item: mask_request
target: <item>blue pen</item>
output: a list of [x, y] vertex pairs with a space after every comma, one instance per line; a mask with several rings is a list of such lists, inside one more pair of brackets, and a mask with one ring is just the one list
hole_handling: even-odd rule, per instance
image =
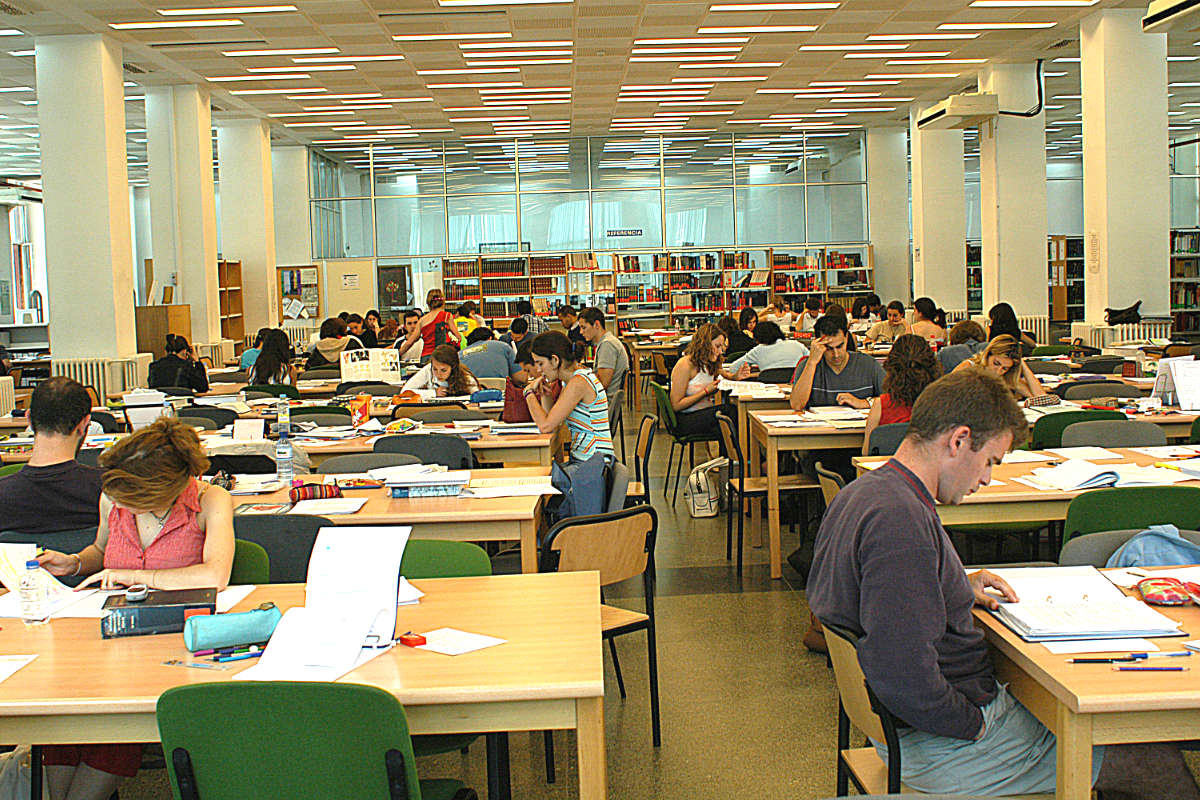
[[1113, 671], [1132, 672], [1177, 672], [1188, 671], [1188, 667], [1174, 666], [1114, 666]]
[[1191, 651], [1185, 650], [1183, 651], [1144, 653], [1131, 653], [1130, 658], [1141, 660], [1143, 659], [1169, 657], [1190, 657]]
[[223, 663], [226, 662], [242, 660], [260, 657], [263, 653], [263, 651], [257, 651], [234, 655], [217, 657], [216, 661]]

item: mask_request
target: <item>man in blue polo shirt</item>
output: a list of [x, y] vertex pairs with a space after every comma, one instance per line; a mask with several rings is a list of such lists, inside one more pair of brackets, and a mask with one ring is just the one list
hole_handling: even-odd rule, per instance
[[797, 364], [793, 377], [793, 387], [790, 394], [790, 406], [798, 412], [812, 406], [826, 406], [845, 405], [862, 409], [869, 408], [871, 399], [881, 394], [884, 375], [883, 369], [873, 357], [847, 349], [849, 336], [846, 317], [841, 314], [826, 314], [817, 321], [813, 331], [814, 337], [809, 355]]

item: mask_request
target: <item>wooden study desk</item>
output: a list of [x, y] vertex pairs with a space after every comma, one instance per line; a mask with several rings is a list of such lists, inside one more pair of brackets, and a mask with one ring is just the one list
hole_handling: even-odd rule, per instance
[[[401, 499], [391, 499], [386, 488], [359, 490], [345, 490], [344, 496], [350, 498], [366, 498], [366, 504], [356, 514], [330, 515], [327, 519], [334, 525], [412, 525], [412, 538], [476, 542], [487, 541], [515, 541], [520, 543], [522, 571], [528, 573], [537, 572], [538, 557], [536, 537], [545, 496], [530, 496], [499, 498], [444, 497]], [[243, 503], [288, 503], [288, 490], [282, 489], [269, 494], [234, 496], [235, 507]], [[544, 467], [504, 469], [502, 477], [548, 476], [550, 471]], [[491, 478], [501, 476], [498, 470], [476, 470], [472, 477]], [[299, 477], [309, 483], [322, 483], [323, 475], [304, 475]]]
[[632, 371], [634, 384], [633, 398], [634, 410], [640, 412], [641, 408], [641, 380], [642, 376], [641, 359], [657, 352], [666, 355], [676, 353], [680, 343], [675, 339], [664, 341], [631, 341], [627, 339], [632, 354], [630, 367]]
[[[553, 452], [560, 437], [556, 434], [518, 435], [495, 435], [485, 431], [478, 439], [467, 440], [470, 448], [479, 460], [484, 463], [550, 466]], [[372, 453], [375, 439], [391, 434], [375, 434], [324, 444], [315, 445], [298, 438], [294, 443], [305, 450], [315, 469], [328, 458], [337, 455]], [[430, 433], [453, 433], [453, 427], [425, 426], [421, 429]], [[418, 436], [421, 434], [402, 434], [410, 436]]]
[[[343, 677], [343, 681], [375, 686], [395, 695], [405, 708], [411, 734], [477, 733], [576, 729], [581, 800], [603, 800], [607, 793], [603, 707], [604, 690], [598, 573], [578, 572], [412, 581], [426, 595], [417, 605], [398, 608], [397, 632], [450, 627], [504, 638], [507, 643], [454, 658], [399, 646]], [[157, 699], [166, 689], [187, 684], [226, 681], [243, 669], [241, 663], [226, 671], [191, 669], [163, 665], [162, 661], [189, 657], [179, 634], [102, 640], [97, 619], [58, 619], [30, 630], [14, 619], [5, 622], [0, 655], [39, 654], [35, 660], [4, 681], [0, 700], [0, 741], [45, 744], [135, 743], [159, 741], [155, 712]], [[269, 600], [284, 609], [304, 603], [303, 585], [260, 586], [233, 610], [250, 610]]]
[[[1091, 797], [1092, 745], [1200, 739], [1200, 685], [1195, 672], [1121, 673], [1113, 671], [1110, 664], [1069, 664], [1069, 656], [1051, 654], [1042, 644], [1026, 643], [991, 615], [979, 608], [974, 610], [975, 620], [991, 646], [997, 681], [1008, 684], [1009, 691], [1057, 737], [1057, 800], [1087, 800]], [[1190, 638], [1200, 633], [1200, 609], [1194, 606], [1156, 607], [1157, 611], [1182, 622]], [[1154, 639], [1162, 651], [1181, 651], [1187, 637]]]

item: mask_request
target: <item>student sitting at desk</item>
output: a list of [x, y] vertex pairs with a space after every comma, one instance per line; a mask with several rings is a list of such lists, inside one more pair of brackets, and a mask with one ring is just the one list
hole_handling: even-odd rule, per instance
[[529, 326], [527, 320], [522, 317], [517, 317], [511, 320], [508, 330], [500, 336], [500, 341], [510, 345], [516, 352], [524, 342], [532, 343], [533, 336], [529, 331]]
[[150, 364], [148, 372], [147, 385], [151, 389], [162, 387], [178, 387], [190, 389], [194, 392], [207, 392], [209, 385], [204, 365], [197, 360], [189, 343], [182, 335], [166, 334], [166, 355]]
[[263, 339], [261, 350], [257, 359], [247, 373], [247, 382], [252, 385], [295, 385], [295, 370], [291, 363], [291, 347], [287, 334], [281, 329], [269, 329]]
[[1022, 400], [1047, 394], [1036, 376], [1022, 358], [1021, 345], [1012, 336], [1002, 335], [991, 340], [984, 350], [958, 366], [954, 372], [975, 368], [986, 369], [1002, 380], [1014, 395]]
[[580, 312], [578, 325], [585, 342], [594, 347], [594, 372], [605, 388], [606, 394], [613, 395], [624, 386], [626, 377], [630, 366], [628, 353], [624, 345], [611, 331], [607, 330], [604, 312], [598, 308], [588, 307]]
[[[1012, 446], [1022, 444], [1029, 430], [1025, 418], [1003, 383], [983, 370], [965, 370], [932, 383], [915, 402], [908, 434], [891, 460], [847, 485], [831, 502], [820, 525], [807, 586], [809, 604], [822, 623], [839, 625], [860, 635], [857, 656], [867, 682], [884, 706], [907, 724], [898, 731], [902, 748], [901, 780], [920, 793], [1000, 796], [1056, 791], [1056, 737], [999, 683], [981, 630], [973, 623], [972, 606], [997, 607], [997, 599], [983, 590], [991, 586], [1011, 602], [1018, 599], [1005, 581], [983, 569], [968, 575], [938, 517], [935, 502], [954, 505], [989, 481], [992, 468]], [[1200, 798], [1190, 773], [1172, 744], [1097, 747], [1093, 752], [1093, 781], [1109, 797]], [[873, 743], [883, 755], [883, 743]]]
[[564, 331], [572, 342], [587, 343], [580, 326], [579, 317], [579, 313], [572, 305], [565, 305], [558, 310], [557, 314]]
[[467, 396], [478, 390], [479, 385], [474, 375], [461, 363], [457, 347], [453, 345], [439, 345], [432, 353], [430, 361], [418, 370], [403, 386], [402, 391], [412, 391], [434, 389], [436, 397], [454, 397]]
[[933, 300], [927, 297], [922, 297], [914, 301], [913, 316], [913, 321], [910, 332], [933, 342], [944, 342], [946, 338], [946, 330], [945, 326], [946, 318], [945, 311], [937, 307]]
[[736, 375], [739, 380], [744, 380], [749, 376], [752, 366], [759, 372], [770, 369], [785, 368], [791, 371], [800, 360], [809, 355], [808, 348], [798, 341], [785, 338], [778, 325], [769, 321], [763, 321], [757, 325], [754, 335], [757, 344], [744, 355], [728, 365], [728, 371]]
[[[740, 357], [755, 347], [756, 342], [752, 335], [748, 335], [739, 325], [738, 321], [730, 315], [726, 315], [719, 318], [716, 322], [717, 327], [725, 334], [727, 343], [727, 355]], [[743, 316], [747, 313], [754, 315], [753, 309], [747, 308], [742, 310]], [[757, 323], [757, 317], [753, 316], [755, 323]]]
[[529, 333], [535, 338], [542, 333], [550, 330], [549, 323], [542, 317], [535, 314], [532, 303], [528, 300], [521, 300], [516, 302], [515, 309], [517, 315], [526, 321]]
[[910, 422], [913, 404], [924, 389], [943, 374], [941, 368], [927, 342], [919, 336], [907, 333], [896, 340], [883, 365], [885, 375], [882, 388], [884, 393], [872, 401], [865, 428], [862, 455], [869, 455], [869, 445], [871, 434], [878, 425]]
[[871, 327], [866, 334], [866, 339], [871, 342], [891, 342], [902, 335], [910, 332], [907, 324], [904, 319], [905, 309], [903, 304], [898, 300], [893, 300], [886, 307], [886, 319], [882, 320]]
[[[717, 430], [716, 414], [720, 412], [732, 418], [737, 413], [729, 403], [719, 404], [715, 401], [721, 377], [731, 377], [721, 369], [727, 344], [725, 336], [716, 325], [706, 324], [696, 330], [682, 355], [672, 369], [670, 383], [670, 401], [676, 413], [678, 435], [711, 434]], [[759, 321], [758, 328], [768, 323]]]
[[80, 383], [63, 376], [55, 376], [40, 382], [32, 392], [28, 415], [35, 439], [28, 463], [16, 473], [0, 479], [0, 507], [4, 514], [3, 528], [30, 534], [86, 528], [97, 525], [102, 472], [97, 468], [79, 464], [75, 459], [89, 427], [92, 404], [86, 390]]
[[346, 322], [347, 326], [348, 336], [357, 339], [364, 348], [374, 348], [378, 346], [376, 332], [366, 327], [363, 317], [357, 314], [351, 314]]
[[757, 315], [758, 321], [773, 321], [786, 333], [790, 333], [792, 326], [800, 324], [799, 315], [791, 310], [785, 297], [778, 295], [771, 295], [767, 307]]
[[[501, 414], [501, 421], [508, 423], [533, 421], [523, 390], [529, 381], [541, 376], [533, 357], [531, 340], [522, 344], [516, 356], [516, 362], [521, 371], [507, 378], [505, 387], [504, 408]], [[553, 401], [557, 400], [562, 388], [561, 381], [553, 380], [546, 385]]]
[[347, 324], [337, 317], [331, 317], [323, 321], [319, 331], [319, 338], [313, 350], [309, 355], [305, 365], [305, 370], [310, 370], [325, 367], [336, 367], [340, 369], [340, 356], [343, 351], [362, 349], [361, 343], [354, 337], [348, 335]]
[[[77, 554], [45, 551], [37, 559], [54, 576], [91, 575], [80, 587], [95, 586], [105, 589], [142, 583], [156, 589], [225, 588], [229, 579], [235, 550], [231, 498], [226, 490], [196, 480], [209, 466], [195, 431], [175, 418], [164, 418], [117, 442], [100, 457], [105, 471], [96, 541]], [[142, 759], [142, 744], [105, 744], [70, 746], [46, 746], [43, 759], [50, 795], [55, 800], [103, 800], [111, 796], [123, 778], [135, 776]]]
[[[551, 433], [565, 423], [571, 440], [570, 459], [577, 462], [587, 461], [598, 454], [610, 459], [615, 458], [608, 423], [608, 402], [603, 386], [595, 375], [580, 363], [583, 357], [584, 345], [570, 342], [566, 335], [556, 330], [537, 335], [531, 346], [533, 358], [540, 375], [529, 382], [523, 390], [531, 417], [542, 433]], [[562, 381], [562, 390], [556, 400], [551, 393], [550, 381]]]
[[420, 361], [423, 344], [419, 334], [419, 322], [421, 315], [416, 309], [408, 309], [403, 314], [403, 329], [399, 332], [393, 346], [400, 351], [400, 361]]
[[254, 343], [253, 347], [244, 349], [239, 358], [239, 370], [248, 370], [254, 363], [261, 349], [265, 337], [270, 328], [265, 327], [259, 329], [255, 337]]
[[520, 372], [520, 368], [516, 365], [514, 352], [510, 346], [495, 339], [493, 331], [486, 327], [477, 327], [467, 335], [466, 347], [460, 352], [460, 361], [476, 378], [507, 378]]
[[994, 339], [1002, 335], [1009, 335], [1022, 344], [1022, 354], [1031, 353], [1036, 344], [1035, 340], [1021, 331], [1019, 321], [1012, 306], [1006, 302], [1001, 302], [994, 305], [988, 312], [988, 340]]
[[869, 408], [870, 399], [881, 395], [884, 371], [875, 359], [864, 354], [847, 350], [848, 337], [846, 316], [838, 314], [826, 314], [817, 322], [810, 354], [797, 365], [789, 402], [793, 409], [799, 411], [811, 406], [847, 405], [857, 408]]
[[987, 341], [987, 336], [980, 324], [972, 320], [966, 319], [958, 322], [951, 329], [948, 337], [949, 345], [938, 351], [937, 356], [942, 366], [943, 373], [947, 374], [957, 368], [959, 364], [975, 355], [984, 348]]

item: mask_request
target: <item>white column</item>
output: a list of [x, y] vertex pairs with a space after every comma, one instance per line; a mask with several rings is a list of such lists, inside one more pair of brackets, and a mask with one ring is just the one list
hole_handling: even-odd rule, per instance
[[309, 168], [308, 149], [302, 146], [276, 146], [271, 149], [272, 181], [274, 209], [276, 258], [279, 265], [298, 265], [312, 262], [311, 230], [308, 173]]
[[[1001, 116], [980, 126], [980, 174], [981, 190], [983, 306], [984, 311], [1001, 300], [1010, 303], [1019, 316], [1048, 314], [1046, 175], [1044, 111], [1032, 117]], [[986, 66], [979, 77], [979, 90], [998, 94], [1000, 109], [1018, 111], [1031, 110], [1037, 103], [1036, 71], [1034, 64], [1000, 64]]]
[[99, 35], [42, 37], [36, 40], [35, 47], [49, 298], [49, 332], [55, 359], [87, 357], [128, 357], [136, 353], [131, 233], [125, 140], [125, 110], [121, 45]]
[[1123, 308], [1141, 299], [1141, 315], [1166, 316], [1169, 312], [1169, 252], [1170, 196], [1167, 149], [1167, 90], [1166, 35], [1141, 33], [1139, 9], [1105, 9], [1085, 18], [1081, 23], [1085, 263], [1085, 322], [1103, 325], [1105, 307]]
[[189, 85], [149, 86], [146, 90], [146, 118], [151, 218], [151, 235], [155, 280], [158, 286], [176, 284], [174, 303], [189, 305], [192, 329], [190, 333], [193, 343], [211, 344], [220, 340], [219, 297], [216, 266], [217, 256], [216, 218], [212, 162], [211, 111], [208, 93], [200, 87]]
[[269, 125], [264, 121], [256, 119], [218, 121], [218, 154], [221, 189], [221, 224], [223, 257], [241, 261], [245, 331], [250, 334], [262, 327], [277, 325], [280, 318], [276, 288], [276, 263], [274, 211]]
[[[870, 240], [873, 244], [875, 268], [874, 281], [876, 293], [882, 298], [899, 299], [906, 303], [911, 299], [909, 206], [908, 201], [908, 131], [902, 128], [868, 128], [866, 135], [868, 214]], [[947, 308], [959, 308], [959, 304], [943, 301]]]
[[[922, 130], [915, 125], [916, 113], [910, 115], [912, 182], [913, 291], [916, 296], [929, 296], [940, 306], [949, 310], [966, 309], [966, 257], [965, 246], [966, 224], [962, 130]], [[890, 299], [881, 295], [885, 303]]]

